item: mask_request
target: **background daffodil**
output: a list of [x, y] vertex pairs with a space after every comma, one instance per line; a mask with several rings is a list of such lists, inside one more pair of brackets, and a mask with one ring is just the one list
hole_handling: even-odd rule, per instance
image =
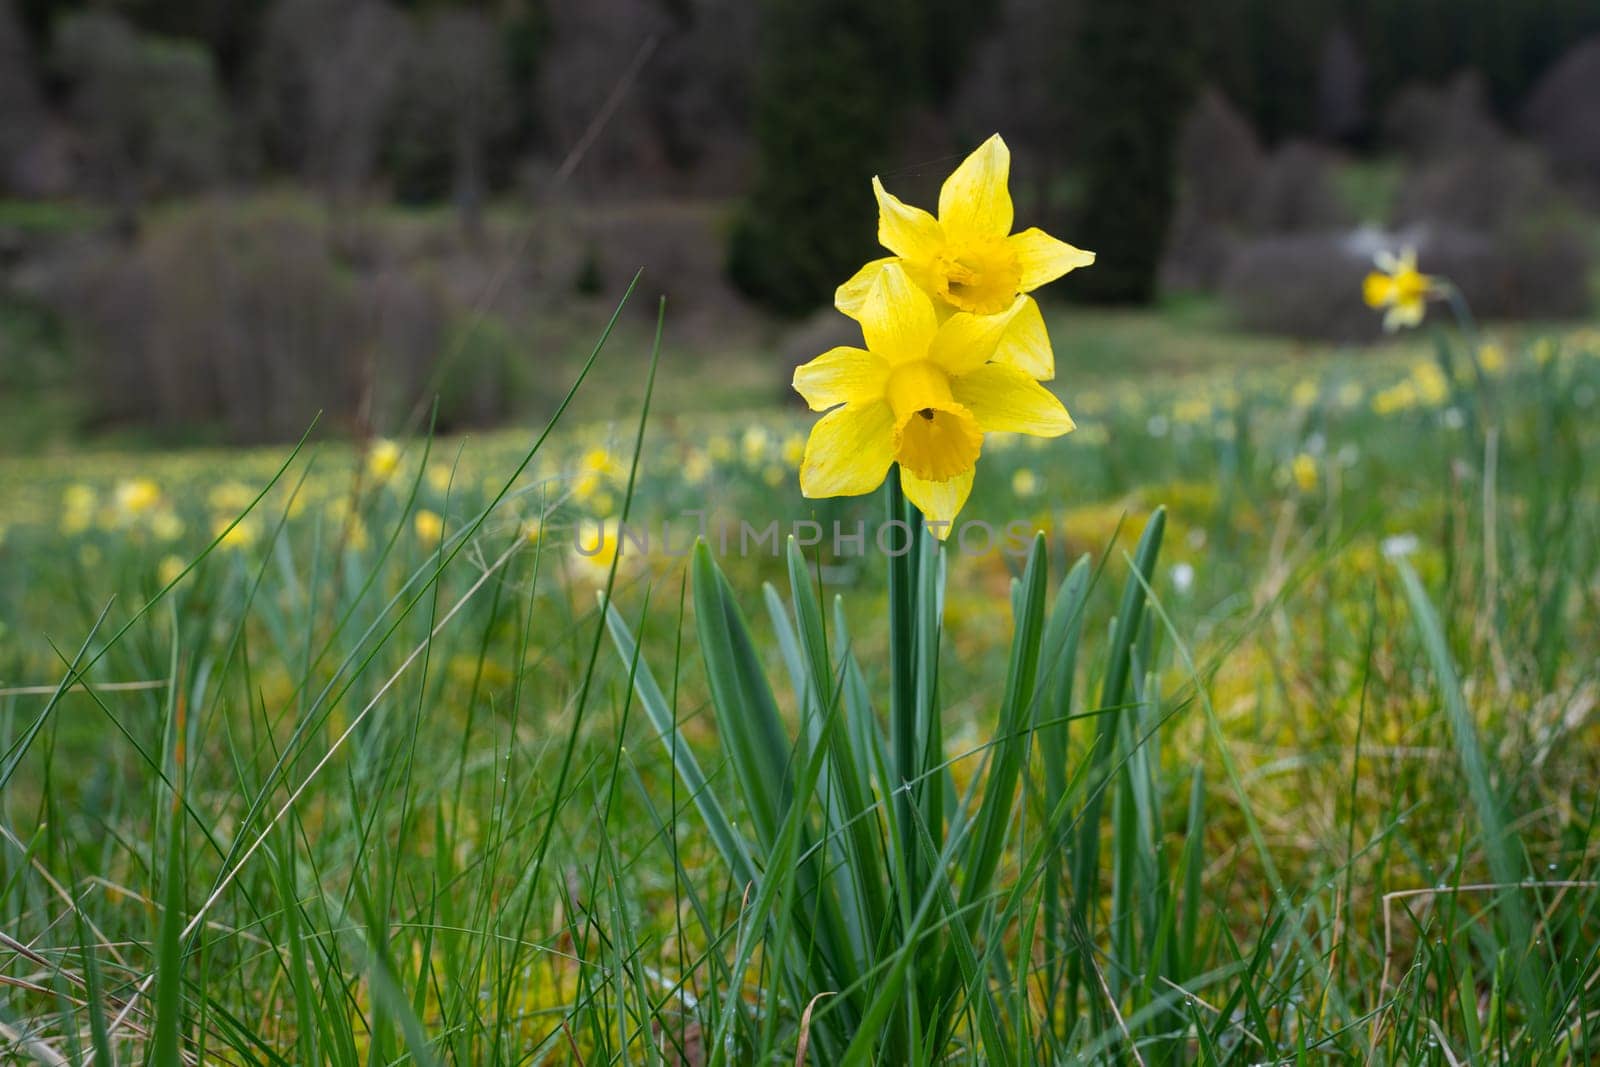
[[[897, 262], [879, 270], [857, 313], [867, 347], [836, 347], [795, 370], [793, 385], [814, 411], [828, 411], [812, 429], [799, 470], [802, 492], [810, 498], [865, 494], [876, 489], [896, 462], [904, 494], [933, 523], [950, 524], [969, 495], [985, 432], [1005, 431], [1052, 438], [1072, 430], [1073, 422], [1059, 400], [1024, 370], [995, 359], [1001, 341], [1029, 301], [1017, 295], [999, 314], [979, 315], [961, 311], [940, 320], [933, 301]], [[949, 530], [935, 527], [941, 537]]]
[[978, 315], [1012, 314], [1011, 326], [997, 344], [995, 360], [1017, 366], [1041, 381], [1054, 377], [1053, 353], [1039, 307], [1027, 296], [1013, 314], [1018, 297], [1094, 261], [1094, 253], [1071, 246], [1034, 227], [1012, 235], [1013, 206], [1008, 187], [1010, 153], [998, 133], [969, 155], [942, 184], [937, 217], [904, 203], [886, 191], [877, 176], [872, 180], [879, 207], [878, 239], [894, 256], [870, 262], [835, 292], [837, 309], [858, 320], [875, 280], [889, 264], [897, 264], [930, 296], [939, 319], [962, 312]]
[[1383, 321], [1384, 330], [1392, 332], [1402, 327], [1415, 327], [1424, 319], [1426, 300], [1438, 289], [1434, 279], [1417, 271], [1417, 254], [1414, 249], [1407, 249], [1397, 255], [1382, 250], [1373, 257], [1377, 269], [1366, 276], [1363, 286], [1363, 297], [1368, 306], [1374, 309], [1386, 309]]

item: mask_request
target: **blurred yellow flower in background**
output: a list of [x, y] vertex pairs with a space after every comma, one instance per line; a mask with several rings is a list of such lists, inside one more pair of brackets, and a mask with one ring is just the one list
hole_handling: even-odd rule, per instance
[[366, 463], [368, 473], [377, 481], [387, 481], [398, 469], [401, 456], [400, 446], [391, 440], [381, 438], [374, 441], [368, 453]]
[[745, 430], [741, 439], [741, 449], [743, 457], [746, 463], [752, 466], [760, 464], [767, 454], [769, 442], [769, 436], [764, 428], [757, 426], [752, 426]]
[[1295, 484], [1302, 493], [1309, 493], [1317, 488], [1319, 475], [1317, 464], [1314, 458], [1308, 454], [1303, 452], [1296, 455], [1291, 463], [1290, 472]]
[[580, 523], [574, 534], [574, 542], [571, 554], [573, 570], [578, 578], [591, 584], [603, 586], [607, 582], [614, 563], [620, 572], [627, 557], [622, 541], [620, 522], [613, 517], [591, 523]]
[[256, 493], [240, 482], [230, 480], [217, 485], [207, 494], [208, 505], [217, 511], [237, 513], [249, 506], [255, 497]]
[[836, 305], [841, 312], [859, 320], [878, 276], [890, 265], [899, 265], [913, 282], [932, 297], [939, 320], [961, 311], [981, 316], [1008, 314], [1013, 317], [992, 358], [1016, 366], [1040, 381], [1054, 377], [1054, 356], [1042, 316], [1032, 297], [1022, 297], [1021, 306], [1013, 311], [1019, 297], [1095, 260], [1093, 253], [1070, 246], [1034, 227], [1012, 235], [1013, 205], [1008, 188], [1010, 153], [997, 133], [966, 158], [942, 184], [936, 218], [923, 209], [908, 206], [886, 191], [877, 176], [872, 180], [879, 207], [878, 239], [894, 256], [872, 261], [836, 291]]
[[1039, 480], [1035, 472], [1027, 468], [1020, 468], [1012, 475], [1012, 489], [1014, 494], [1020, 498], [1027, 498], [1036, 494], [1039, 489]]
[[1406, 410], [1416, 406], [1419, 398], [1415, 384], [1409, 379], [1374, 394], [1370, 405], [1374, 413], [1380, 415], [1387, 415]]
[[1027, 298], [1015, 297], [1006, 313], [997, 315], [954, 314], [941, 322], [932, 301], [896, 262], [880, 269], [858, 311], [866, 348], [836, 347], [797, 369], [792, 383], [813, 410], [827, 412], [811, 431], [800, 471], [801, 492], [812, 498], [866, 494], [876, 489], [896, 462], [905, 495], [934, 523], [950, 523], [967, 500], [985, 432], [1008, 431], [1054, 438], [1073, 429], [1073, 421], [1059, 400], [1025, 371], [1007, 363], [991, 362], [1001, 338], [1023, 307]]
[[169, 509], [162, 509], [154, 514], [150, 521], [150, 529], [157, 539], [167, 542], [174, 541], [181, 537], [186, 527], [184, 522], [176, 513]]
[[610, 509], [611, 499], [610, 487], [622, 472], [621, 466], [606, 448], [596, 447], [586, 450], [579, 460], [573, 483], [573, 496], [578, 503], [597, 511], [606, 511]]
[[256, 534], [253, 523], [247, 519], [242, 519], [230, 526], [233, 522], [233, 518], [221, 517], [213, 522], [212, 534], [213, 538], [220, 538], [218, 548], [233, 550], [242, 550], [250, 547], [256, 542]]
[[713, 470], [713, 463], [707, 452], [698, 448], [692, 448], [685, 459], [683, 466], [683, 472], [685, 480], [688, 484], [698, 486], [709, 478]]
[[1385, 251], [1379, 253], [1373, 258], [1378, 269], [1366, 275], [1363, 286], [1363, 297], [1369, 308], [1385, 310], [1383, 325], [1385, 330], [1392, 332], [1402, 327], [1415, 327], [1424, 319], [1426, 300], [1439, 290], [1434, 279], [1418, 271], [1415, 249], [1406, 249], [1398, 255]]
[[444, 526], [442, 517], [434, 511], [427, 509], [421, 509], [416, 512], [413, 521], [414, 532], [417, 538], [424, 546], [431, 547], [437, 545], [442, 536]]
[[443, 494], [450, 490], [454, 474], [452, 468], [442, 463], [429, 464], [425, 476], [428, 486], [436, 493]]
[[63, 510], [60, 526], [62, 534], [72, 535], [83, 532], [93, 525], [94, 514], [98, 499], [94, 489], [87, 485], [79, 483], [68, 486], [63, 493]]
[[1412, 367], [1412, 380], [1415, 384], [1418, 398], [1423, 404], [1434, 405], [1442, 404], [1450, 395], [1449, 381], [1443, 370], [1435, 363], [1427, 361], [1419, 361]]
[[160, 560], [157, 570], [157, 579], [160, 585], [164, 587], [175, 581], [184, 571], [186, 564], [182, 558], [174, 555], [167, 555]]
[[131, 520], [142, 516], [156, 508], [161, 503], [161, 491], [156, 482], [147, 478], [136, 478], [122, 480], [115, 486], [114, 497], [116, 510], [124, 520]]

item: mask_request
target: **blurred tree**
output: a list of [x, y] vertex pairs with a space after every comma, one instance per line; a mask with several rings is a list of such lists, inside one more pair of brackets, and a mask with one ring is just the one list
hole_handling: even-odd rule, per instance
[[1329, 34], [1323, 45], [1319, 64], [1317, 90], [1317, 133], [1333, 141], [1350, 141], [1360, 134], [1367, 121], [1365, 102], [1367, 71], [1358, 44], [1348, 30], [1341, 26]]
[[[674, 20], [657, 0], [550, 0], [546, 7], [549, 40], [539, 68], [538, 107], [546, 139], [558, 159], [583, 140], [590, 127], [635, 64], [641, 49], [669, 34]], [[660, 169], [663, 160], [652, 111], [658, 105], [641, 83], [648, 72], [639, 72], [640, 81], [631, 86], [584, 157], [584, 176], [589, 186], [598, 181]], [[649, 63], [653, 68], [657, 47]]]
[[94, 12], [69, 16], [57, 25], [56, 63], [70, 87], [71, 107], [82, 137], [85, 169], [89, 178], [112, 202], [117, 229], [127, 237], [136, 231], [140, 206], [147, 195], [191, 191], [220, 176], [225, 118], [209, 52], [194, 43], [140, 35], [127, 22], [114, 14]]
[[1002, 132], [1014, 156], [1013, 196], [1019, 198], [1019, 214], [1054, 233], [1064, 226], [1059, 211], [1060, 176], [1067, 163], [1080, 157], [1073, 124], [1077, 104], [1070, 72], [1072, 64], [1061, 62], [1073, 34], [1074, 19], [1083, 4], [1069, 0], [1006, 0], [991, 31], [976, 48], [949, 108], [952, 125], [961, 144], [975, 145], [994, 132]]
[[[473, 241], [482, 236], [482, 209], [487, 190], [488, 156], [492, 140], [504, 133], [513, 117], [505, 44], [490, 17], [475, 9], [451, 8], [427, 16], [406, 63], [397, 115], [394, 168], [402, 197], [434, 194], [427, 176], [442, 171], [459, 213], [464, 233]], [[421, 190], [405, 188], [411, 183], [421, 183]]]
[[896, 115], [914, 88], [920, 59], [898, 47], [911, 36], [908, 9], [900, 3], [857, 4], [851, 0], [763, 0], [754, 132], [758, 155], [753, 187], [737, 218], [731, 239], [728, 264], [730, 279], [746, 294], [779, 312], [799, 315], [829, 300], [835, 288], [873, 254], [876, 212], [869, 181], [890, 154]]
[[1084, 213], [1073, 233], [1074, 242], [1097, 253], [1094, 268], [1075, 272], [1068, 281], [1074, 293], [1103, 302], [1146, 302], [1154, 295], [1158, 268], [1174, 206], [1176, 179], [1176, 142], [1194, 77], [1192, 37], [1186, 22], [1189, 6], [1184, 0], [1120, 0], [1116, 3], [1089, 3], [1082, 12], [1076, 34], [1074, 56], [1081, 121], [1080, 145], [1085, 172]]
[[278, 153], [321, 185], [331, 204], [339, 208], [364, 190], [370, 179], [405, 54], [409, 25], [404, 18], [382, 0], [283, 0], [270, 12], [260, 64], [264, 115], [269, 137]]
[[1015, 4], [995, 4], [973, 3], [969, 0], [924, 0], [921, 22], [925, 36], [927, 93], [933, 103], [941, 106], [948, 102], [972, 62], [974, 53], [984, 40]]
[[32, 44], [23, 25], [16, 16], [11, 0], [0, 0], [0, 193], [16, 190], [25, 185], [25, 155], [38, 136], [44, 120], [44, 111], [32, 59]]
[[1523, 115], [1524, 123], [1561, 173], [1586, 185], [1591, 194], [1600, 199], [1600, 103], [1600, 35], [1574, 46], [1539, 83], [1531, 94]]

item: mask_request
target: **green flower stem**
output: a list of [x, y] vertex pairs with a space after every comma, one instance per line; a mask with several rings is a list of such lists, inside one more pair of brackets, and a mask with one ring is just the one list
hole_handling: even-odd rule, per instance
[[[916, 536], [911, 537], [912, 550], [888, 558], [891, 679], [890, 696], [890, 740], [896, 778], [894, 811], [902, 844], [904, 870], [904, 903], [913, 906], [921, 897], [922, 885], [917, 858], [916, 795], [920, 788], [921, 765], [916, 739], [927, 734], [918, 728], [915, 670], [916, 586]], [[887, 480], [887, 518], [890, 523], [905, 522], [915, 535], [921, 516], [903, 496], [897, 465], [890, 470]]]

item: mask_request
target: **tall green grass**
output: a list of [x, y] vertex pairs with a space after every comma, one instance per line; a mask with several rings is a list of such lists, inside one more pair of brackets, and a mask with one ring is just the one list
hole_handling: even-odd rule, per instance
[[[0, 1061], [56, 1063], [938, 1063], [1587, 1062], [1600, 1045], [1595, 580], [1600, 511], [1593, 484], [1592, 361], [1529, 362], [1514, 380], [1468, 376], [1451, 402], [1475, 413], [1478, 433], [1446, 431], [1432, 417], [1354, 418], [1347, 430], [1313, 409], [1290, 432], [1351, 433], [1364, 449], [1349, 481], [1298, 494], [1277, 484], [1263, 425], [1174, 457], [1171, 442], [1135, 436], [1146, 415], [1105, 415], [1118, 440], [1096, 476], [1172, 506], [1117, 503], [1104, 536], [1040, 536], [1008, 576], [921, 539], [881, 580], [869, 571], [846, 587], [793, 543], [774, 561], [717, 559], [708, 546], [643, 578], [619, 564], [597, 590], [576, 579], [556, 539], [526, 540], [512, 512], [547, 491], [524, 473], [564, 434], [560, 414], [483, 489], [458, 479], [444, 539], [427, 549], [408, 534], [422, 478], [359, 499], [371, 540], [361, 547], [336, 515], [296, 513], [284, 492], [322, 477], [332, 455], [309, 442], [287, 454], [249, 512], [264, 531], [252, 551], [227, 550], [220, 534], [180, 578], [156, 587], [140, 546], [107, 547], [99, 565], [0, 548], [0, 603], [15, 605], [0, 657]], [[624, 515], [652, 500], [648, 458], [661, 439], [644, 408], [629, 435]], [[1411, 528], [1419, 547], [1381, 552], [1380, 537]], [[1163, 559], [1194, 566], [1193, 587], [1181, 588]], [[603, 336], [587, 368], [644, 354], [605, 352]], [[1214, 486], [1200, 502], [1164, 486]]]

